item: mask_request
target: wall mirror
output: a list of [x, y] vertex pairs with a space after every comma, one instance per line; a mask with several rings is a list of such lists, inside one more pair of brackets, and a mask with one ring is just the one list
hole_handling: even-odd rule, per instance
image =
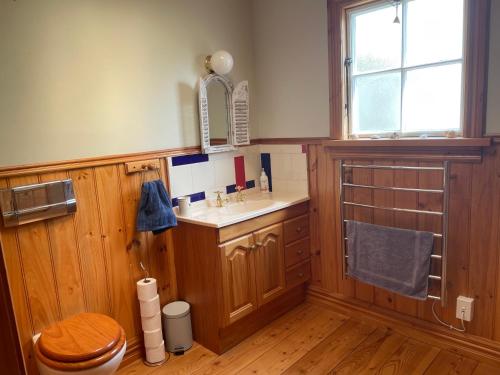
[[199, 90], [199, 103], [200, 125], [201, 144], [203, 153], [211, 153], [229, 151], [233, 150], [239, 145], [246, 145], [250, 143], [249, 131], [248, 127], [249, 123], [249, 105], [248, 82], [244, 81], [240, 83], [234, 88], [230, 80], [221, 75], [213, 73], [200, 79]]

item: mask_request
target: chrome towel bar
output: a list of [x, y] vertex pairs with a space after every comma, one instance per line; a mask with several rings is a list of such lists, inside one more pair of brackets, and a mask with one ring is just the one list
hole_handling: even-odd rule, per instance
[[[340, 160], [340, 197], [341, 205], [340, 212], [341, 216], [342, 244], [342, 252], [344, 260], [342, 272], [345, 279], [346, 277], [347, 261], [348, 257], [347, 253], [346, 242], [348, 239], [345, 234], [345, 224], [348, 220], [345, 216], [345, 207], [359, 207], [374, 210], [381, 210], [393, 212], [411, 213], [418, 215], [427, 215], [439, 217], [441, 220], [441, 233], [434, 233], [434, 237], [441, 239], [441, 254], [431, 254], [431, 260], [440, 261], [441, 275], [429, 275], [429, 280], [434, 280], [440, 283], [440, 296], [429, 294], [428, 299], [441, 301], [442, 306], [446, 306], [446, 277], [448, 233], [448, 212], [449, 190], [449, 162], [445, 160], [441, 166], [417, 166], [395, 165], [383, 165], [371, 164], [367, 165], [357, 164], [346, 164], [344, 160]], [[351, 181], [346, 181], [346, 169], [391, 170], [395, 172], [400, 171], [417, 171], [421, 172], [442, 171], [442, 181], [441, 188], [429, 189], [414, 187], [405, 187], [361, 184], [357, 184]], [[382, 190], [398, 192], [405, 192], [439, 194], [442, 198], [442, 211], [437, 211], [424, 210], [398, 207], [389, 207], [350, 201], [345, 201], [345, 189], [359, 189]]]

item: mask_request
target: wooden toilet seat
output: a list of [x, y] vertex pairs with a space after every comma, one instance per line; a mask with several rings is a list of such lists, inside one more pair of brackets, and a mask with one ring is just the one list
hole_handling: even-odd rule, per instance
[[74, 371], [87, 369], [99, 366], [107, 362], [120, 352], [125, 344], [126, 338], [123, 328], [113, 319], [105, 315], [93, 313], [81, 313], [62, 321], [42, 330], [41, 335], [34, 347], [36, 357], [47, 366], [54, 369], [65, 371]]

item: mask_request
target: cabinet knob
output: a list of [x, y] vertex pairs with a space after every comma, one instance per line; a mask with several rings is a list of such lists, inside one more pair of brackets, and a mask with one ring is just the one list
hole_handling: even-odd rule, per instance
[[301, 227], [297, 227], [296, 230], [296, 232], [301, 232], [302, 230], [302, 228]]
[[303, 251], [302, 250], [298, 250], [297, 253], [299, 255], [303, 254]]
[[301, 278], [305, 275], [303, 273], [299, 273], [298, 276], [300, 278]]

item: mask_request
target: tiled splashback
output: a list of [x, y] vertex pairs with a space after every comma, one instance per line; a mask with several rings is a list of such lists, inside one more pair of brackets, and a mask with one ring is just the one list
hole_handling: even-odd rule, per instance
[[190, 195], [193, 202], [216, 197], [214, 191], [222, 191], [228, 194], [235, 192], [236, 186], [245, 184], [246, 189], [259, 188], [259, 180], [261, 168], [265, 169], [269, 179], [271, 190], [277, 192], [285, 192], [308, 193], [307, 160], [305, 149], [302, 145], [255, 145], [242, 148], [234, 152], [221, 153], [206, 155], [202, 154], [168, 157], [170, 189], [174, 205], [177, 205], [177, 198], [181, 196]]

